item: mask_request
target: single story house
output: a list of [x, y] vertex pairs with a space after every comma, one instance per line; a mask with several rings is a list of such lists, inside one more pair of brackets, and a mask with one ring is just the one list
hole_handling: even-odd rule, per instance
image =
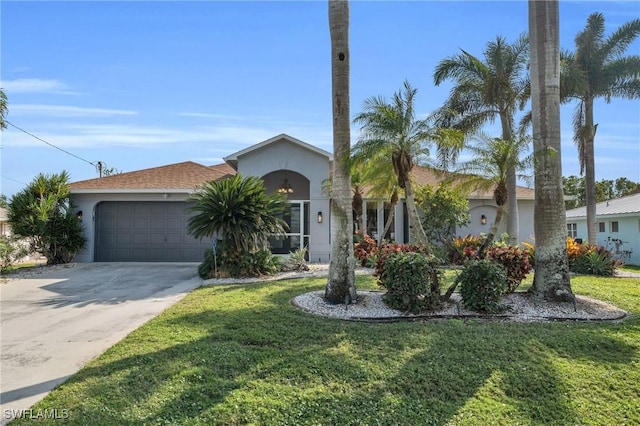
[[[70, 188], [71, 199], [84, 225], [88, 244], [76, 257], [78, 262], [127, 261], [201, 261], [205, 250], [211, 246], [212, 241], [194, 239], [186, 232], [189, 215], [187, 200], [197, 186], [211, 180], [219, 180], [237, 173], [247, 176], [256, 176], [262, 179], [268, 192], [284, 191], [290, 204], [284, 219], [291, 225], [286, 240], [272, 241], [272, 252], [284, 255], [301, 247], [307, 247], [309, 262], [327, 262], [330, 255], [330, 198], [323, 190], [323, 183], [330, 175], [333, 158], [332, 154], [288, 135], [281, 134], [225, 157], [225, 163], [212, 166], [186, 162], [71, 183]], [[471, 221], [467, 227], [457, 230], [458, 235], [487, 233], [495, 217], [496, 207], [491, 193], [474, 193], [469, 196]], [[382, 232], [390, 207], [383, 200], [364, 199], [363, 212], [366, 229], [372, 236]], [[533, 234], [533, 189], [519, 187], [518, 192], [521, 240], [530, 239]], [[400, 242], [409, 242], [406, 208], [402, 201], [396, 207], [394, 224], [390, 233], [393, 239]], [[414, 173], [418, 184], [438, 184], [438, 178], [426, 168], [416, 167]]]
[[[629, 196], [602, 202], [596, 204], [596, 218], [598, 231], [597, 244], [605, 247], [612, 251], [617, 257], [627, 264], [640, 265], [640, 192]], [[580, 207], [566, 211], [568, 236], [587, 242], [587, 230], [586, 207]]]

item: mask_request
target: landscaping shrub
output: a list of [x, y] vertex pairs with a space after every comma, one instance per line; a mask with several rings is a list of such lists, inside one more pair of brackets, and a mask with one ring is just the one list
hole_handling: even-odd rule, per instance
[[437, 308], [440, 304], [440, 295], [439, 290], [441, 274], [438, 268], [440, 261], [434, 256], [418, 252], [407, 252], [399, 251], [385, 256], [383, 271], [379, 278], [379, 284], [387, 290], [383, 300], [391, 307], [406, 312], [417, 313], [424, 310], [431, 310]]
[[503, 266], [495, 262], [488, 259], [483, 259], [479, 260], [471, 260], [467, 262], [457, 279], [460, 283], [460, 293], [462, 297], [463, 306], [474, 311], [486, 313], [493, 313], [501, 311], [499, 303], [507, 288], [507, 275]]
[[388, 256], [398, 253], [405, 253], [416, 252], [425, 254], [429, 254], [429, 249], [426, 247], [417, 245], [394, 243], [383, 243], [377, 247], [372, 257], [375, 261], [374, 266], [374, 276], [381, 277], [385, 270], [385, 263]]
[[5, 273], [19, 260], [29, 254], [29, 251], [26, 245], [19, 239], [13, 236], [0, 235], [0, 272]]
[[589, 251], [589, 246], [579, 243], [575, 239], [568, 237], [566, 242], [567, 244], [567, 254], [569, 265], [570, 270], [574, 271], [575, 269], [576, 263], [579, 257], [585, 254]]
[[304, 247], [289, 253], [289, 256], [286, 260], [281, 266], [281, 271], [295, 271], [300, 272], [309, 270], [306, 260], [307, 249]]
[[619, 259], [615, 258], [612, 252], [601, 246], [590, 246], [579, 255], [574, 262], [572, 271], [577, 273], [604, 276], [614, 276], [616, 268], [622, 265], [622, 263]]
[[482, 245], [485, 239], [484, 237], [470, 235], [463, 237], [455, 237], [447, 244], [448, 252], [448, 260], [451, 264], [458, 265], [462, 265], [468, 260], [476, 257], [479, 249]]
[[486, 252], [486, 258], [495, 262], [503, 266], [507, 275], [507, 285], [506, 292], [510, 293], [514, 292], [532, 269], [530, 261], [529, 252], [513, 246], [504, 246], [500, 245], [491, 247]]
[[529, 262], [534, 269], [535, 265], [535, 244], [533, 243], [525, 242], [520, 243], [524, 246], [524, 250], [528, 253], [529, 257]]
[[368, 267], [373, 267], [375, 263], [375, 254], [378, 248], [378, 245], [375, 239], [366, 234], [359, 234], [359, 233], [354, 236], [355, 241], [354, 246], [354, 255], [357, 260], [361, 266]]
[[[248, 252], [242, 252], [229, 250], [219, 245], [216, 258], [210, 248], [205, 253], [205, 258], [198, 268], [198, 273], [200, 277], [204, 279], [226, 277], [254, 277], [273, 274], [277, 272], [281, 269], [281, 262], [279, 258], [271, 254], [270, 250], [265, 249]], [[218, 276], [215, 276], [216, 270], [216, 264]]]

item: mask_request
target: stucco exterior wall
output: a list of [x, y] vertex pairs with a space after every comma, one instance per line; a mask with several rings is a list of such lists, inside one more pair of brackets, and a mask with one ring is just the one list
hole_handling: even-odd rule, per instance
[[[456, 235], [459, 236], [487, 234], [490, 230], [496, 216], [497, 206], [493, 200], [485, 199], [469, 199], [470, 222], [467, 226], [461, 227], [456, 230]], [[519, 227], [519, 241], [533, 242], [534, 230], [534, 200], [518, 200]], [[498, 236], [506, 231], [506, 219], [504, 216], [502, 223], [498, 231]], [[484, 214], [487, 219], [486, 224], [481, 224], [481, 218]]]
[[[330, 163], [328, 158], [289, 141], [282, 139], [262, 148], [238, 156], [238, 171], [241, 175], [262, 177], [275, 171], [286, 171], [298, 173], [308, 180], [309, 184], [310, 231], [309, 258], [310, 262], [329, 262], [330, 248], [330, 226], [331, 220], [329, 198], [322, 193], [322, 184], [330, 175]], [[290, 174], [289, 179], [295, 191], [296, 184], [295, 174]], [[317, 217], [318, 212], [323, 212], [323, 222], [318, 224]], [[288, 198], [297, 199], [295, 192]]]

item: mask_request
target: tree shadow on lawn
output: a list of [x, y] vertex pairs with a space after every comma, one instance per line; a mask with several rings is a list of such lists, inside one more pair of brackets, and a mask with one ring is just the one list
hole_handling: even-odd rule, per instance
[[82, 370], [41, 403], [41, 407], [63, 406], [69, 410], [71, 424], [144, 424], [168, 422], [174, 424], [313, 424], [444, 424], [474, 405], [489, 423], [496, 423], [496, 413], [528, 423], [582, 423], [569, 404], [571, 393], [555, 365], [554, 358], [623, 366], [637, 360], [637, 348], [606, 332], [610, 325], [594, 324], [518, 324], [451, 321], [379, 324], [349, 322], [308, 315], [289, 305], [289, 300], [298, 294], [317, 289], [322, 279], [198, 289], [185, 300], [135, 332]]

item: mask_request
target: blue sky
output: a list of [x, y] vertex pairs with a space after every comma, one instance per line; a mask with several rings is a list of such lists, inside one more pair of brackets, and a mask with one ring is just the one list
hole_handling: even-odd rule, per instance
[[[72, 182], [97, 177], [93, 163], [100, 161], [123, 172], [192, 160], [207, 165], [221, 163], [223, 157], [283, 132], [332, 152], [330, 44], [326, 1], [250, 2], [158, 2], [148, 1], [126, 2], [37, 2], [4, 0], [1, 5], [1, 84], [9, 99], [9, 122], [71, 153], [73, 157], [11, 127], [1, 133], [1, 192], [9, 197], [24, 187], [36, 174], [69, 171]], [[366, 97], [381, 95], [389, 97], [400, 88], [405, 78], [418, 88], [417, 109], [421, 118], [443, 103], [451, 86], [434, 87], [432, 75], [438, 61], [464, 50], [481, 57], [485, 44], [500, 35], [511, 41], [527, 30], [527, 1], [491, 2], [470, 1], [376, 2], [355, 1], [351, 3], [351, 114], [358, 114]], [[640, 182], [640, 102], [616, 99], [609, 104], [597, 102], [594, 116], [599, 125], [596, 140], [596, 179], [624, 177]], [[575, 35], [584, 27], [589, 14], [598, 11], [604, 14], [608, 34], [629, 20], [640, 17], [640, 3], [619, 1], [569, 1], [560, 3], [561, 48], [573, 49]], [[572, 140], [571, 119], [574, 104], [562, 108], [563, 175], [579, 174], [577, 152]], [[634, 42], [627, 54], [640, 54], [640, 41]], [[486, 130], [498, 137], [497, 125]], [[352, 139], [357, 139], [357, 128], [352, 129]]]

